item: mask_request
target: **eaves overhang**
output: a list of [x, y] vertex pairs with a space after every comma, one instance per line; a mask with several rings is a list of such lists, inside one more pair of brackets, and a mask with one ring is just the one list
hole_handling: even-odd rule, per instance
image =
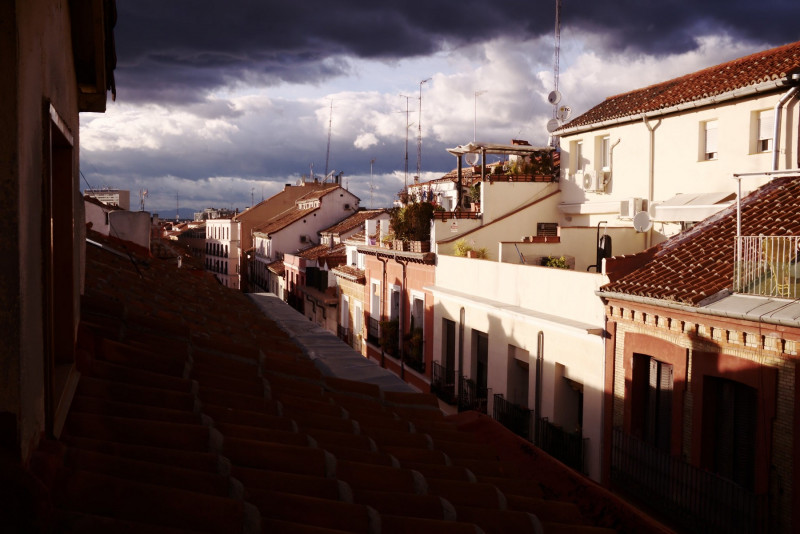
[[575, 134], [602, 129], [609, 127], [658, 117], [727, 102], [755, 95], [779, 90], [789, 85], [786, 79], [777, 79], [739, 88], [720, 94], [695, 100], [688, 101], [654, 110], [644, 111], [637, 111], [620, 116], [601, 121], [578, 125], [571, 127], [567, 126], [556, 130], [552, 134], [562, 137]]

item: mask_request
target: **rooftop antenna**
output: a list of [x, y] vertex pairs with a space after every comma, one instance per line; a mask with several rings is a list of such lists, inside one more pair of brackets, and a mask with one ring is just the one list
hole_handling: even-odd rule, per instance
[[251, 207], [254, 206], [254, 187], [251, 187], [251, 203], [250, 205]]
[[422, 142], [422, 128], [421, 124], [422, 104], [422, 85], [431, 80], [430, 78], [423, 80], [419, 82], [419, 104], [418, 121], [418, 125], [417, 168], [417, 176], [421, 178], [421, 164]]
[[375, 162], [375, 158], [370, 159], [370, 180], [369, 184], [370, 196], [370, 209], [374, 209], [374, 190], [373, 171], [373, 167]]
[[331, 140], [332, 124], [332, 120], [333, 98], [330, 102], [329, 121], [329, 127], [327, 143], [326, 159], [325, 168], [325, 177], [327, 178], [329, 167], [329, 161]]
[[175, 217], [176, 223], [179, 222], [179, 193], [180, 192], [176, 191], [176, 219]]
[[[559, 73], [560, 51], [561, 10], [561, 4], [562, 0], [556, 0], [556, 8], [554, 40], [554, 65], [553, 69], [554, 75], [554, 89], [548, 95], [548, 101], [553, 107], [552, 118], [547, 124], [547, 129], [550, 134], [558, 128], [562, 123], [568, 119], [571, 113], [571, 109], [567, 106], [559, 106], [562, 96], [559, 90]], [[550, 144], [555, 147], [557, 143], [556, 136], [551, 135]]]
[[145, 199], [148, 195], [148, 191], [145, 189], [140, 189], [139, 191], [140, 203], [140, 211], [144, 211], [145, 209]]
[[406, 128], [405, 147], [404, 170], [405, 175], [404, 192], [408, 192], [408, 133], [410, 125], [409, 120], [409, 101], [411, 97], [403, 95], [400, 95], [401, 97], [406, 99], [406, 110], [405, 112], [407, 121]]

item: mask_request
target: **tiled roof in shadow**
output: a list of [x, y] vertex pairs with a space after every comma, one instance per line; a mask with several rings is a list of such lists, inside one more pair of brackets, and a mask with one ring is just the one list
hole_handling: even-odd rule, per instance
[[550, 458], [488, 417], [469, 412], [452, 419], [443, 416], [433, 395], [384, 391], [376, 385], [326, 375], [280, 327], [263, 315], [248, 296], [220, 285], [206, 273], [135, 253], [129, 258], [109, 251], [115, 245], [100, 236], [91, 236], [105, 248], [87, 244], [86, 292], [83, 299], [76, 362], [82, 375], [60, 439], [43, 441], [30, 467], [49, 489], [53, 504], [52, 523], [56, 532], [238, 533], [271, 532], [312, 533], [351, 532], [379, 533], [544, 532], [667, 532], [594, 484]]
[[[734, 205], [701, 222], [692, 228], [638, 255], [609, 259], [607, 266], [612, 271], [615, 263], [635, 266], [627, 273], [618, 278], [602, 287], [601, 291], [661, 299], [693, 306], [725, 289], [731, 289], [733, 283], [737, 209]], [[777, 178], [742, 199], [742, 236], [773, 235], [800, 235], [800, 176]]]

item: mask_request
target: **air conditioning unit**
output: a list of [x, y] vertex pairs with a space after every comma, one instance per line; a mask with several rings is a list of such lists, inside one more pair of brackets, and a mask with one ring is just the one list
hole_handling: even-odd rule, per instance
[[620, 212], [619, 217], [625, 219], [632, 219], [637, 213], [647, 210], [647, 202], [644, 198], [633, 197], [620, 202]]
[[598, 175], [590, 171], [583, 171], [583, 186], [585, 191], [589, 192], [593, 192], [598, 190]]

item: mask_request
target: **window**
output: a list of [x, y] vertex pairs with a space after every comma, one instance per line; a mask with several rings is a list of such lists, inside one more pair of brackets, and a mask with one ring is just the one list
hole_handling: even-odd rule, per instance
[[73, 172], [74, 152], [73, 137], [65, 122], [52, 105], [47, 104], [44, 113], [44, 155], [42, 183], [42, 279], [43, 283], [42, 300], [43, 319], [44, 385], [45, 432], [51, 436], [59, 436], [67, 409], [61, 405], [63, 391], [77, 384], [77, 374], [73, 371], [76, 321], [74, 305], [79, 298], [75, 291], [75, 274], [73, 260], [75, 249], [74, 229], [76, 225], [73, 198], [76, 184]]
[[379, 281], [371, 280], [370, 301], [370, 315], [373, 319], [380, 320], [380, 296], [381, 286]]
[[747, 488], [752, 490], [754, 485], [758, 395], [755, 389], [729, 379], [705, 376], [703, 385], [704, 407], [703, 421], [704, 467]]
[[400, 295], [400, 289], [398, 286], [394, 286], [391, 291], [390, 308], [389, 320], [397, 320], [399, 317]]
[[674, 381], [673, 374], [673, 366], [643, 354], [634, 354], [633, 363], [633, 373], [632, 434], [653, 446], [669, 454], [671, 448], [672, 398]]
[[412, 295], [411, 314], [411, 320], [410, 327], [417, 329], [424, 329], [424, 295], [418, 294]]
[[537, 223], [537, 236], [541, 236], [554, 237], [559, 235], [558, 230], [558, 223]]
[[599, 165], [602, 170], [610, 170], [610, 136], [604, 136], [599, 139], [598, 148], [598, 161]]
[[530, 355], [528, 351], [510, 344], [508, 346], [507, 386], [506, 397], [510, 402], [527, 407], [528, 405], [529, 383], [529, 365]]
[[704, 122], [703, 149], [703, 160], [716, 160], [718, 156], [718, 142], [717, 121], [715, 120]]
[[774, 121], [774, 110], [765, 110], [757, 113], [757, 131], [756, 148], [755, 152], [767, 152], [771, 151], [773, 147]]
[[573, 170], [573, 173], [582, 172], [584, 164], [583, 159], [582, 151], [583, 145], [582, 141], [575, 141], [571, 143], [571, 150], [570, 165]]

